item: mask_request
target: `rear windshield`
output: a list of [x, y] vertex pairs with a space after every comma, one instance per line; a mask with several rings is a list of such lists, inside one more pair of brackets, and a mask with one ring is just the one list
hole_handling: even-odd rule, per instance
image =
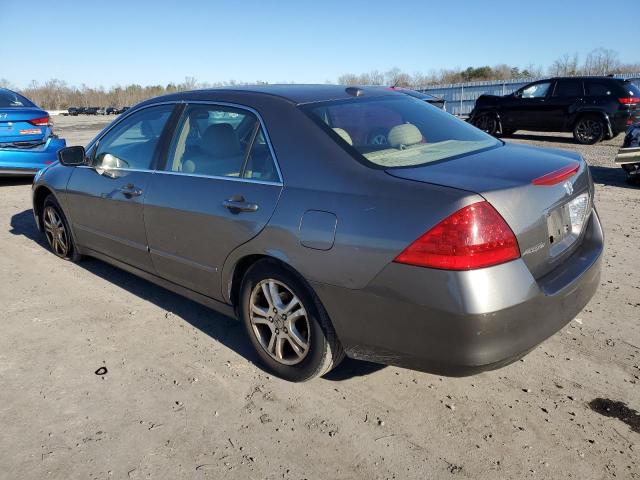
[[13, 92], [4, 90], [0, 90], [0, 108], [23, 107], [34, 107], [35, 105], [31, 102], [25, 98], [18, 94]]
[[393, 95], [374, 98], [358, 98], [309, 104], [301, 107], [336, 140], [370, 166], [388, 168], [416, 166], [471, 153], [502, 144], [499, 141], [461, 120], [425, 102], [406, 95]]
[[640, 97], [640, 89], [635, 85], [629, 81], [624, 81], [623, 83], [623, 87], [627, 93], [630, 97]]

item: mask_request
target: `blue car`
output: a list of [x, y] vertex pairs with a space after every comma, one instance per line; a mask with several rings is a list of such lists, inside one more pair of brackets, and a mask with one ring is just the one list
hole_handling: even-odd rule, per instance
[[54, 135], [50, 125], [48, 113], [38, 107], [28, 99], [12, 91], [0, 88], [0, 176], [33, 175], [43, 168], [57, 160], [57, 152], [67, 145], [65, 141]]

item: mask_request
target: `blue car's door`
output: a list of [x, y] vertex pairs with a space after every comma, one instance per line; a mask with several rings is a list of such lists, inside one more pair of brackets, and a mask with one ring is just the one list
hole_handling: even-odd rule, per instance
[[143, 202], [159, 152], [160, 138], [173, 109], [174, 105], [161, 105], [143, 109], [126, 117], [107, 132], [90, 151], [91, 166], [76, 167], [67, 185], [67, 199], [71, 221], [76, 238], [81, 247], [89, 248], [146, 271], [153, 272], [153, 265], [149, 255], [143, 217]]
[[282, 187], [281, 178], [266, 136], [256, 115], [248, 110], [224, 106], [188, 104], [179, 121], [164, 164], [151, 178], [145, 198], [144, 216], [150, 253], [157, 274], [168, 280], [218, 300], [222, 298], [220, 278], [224, 261], [232, 250], [257, 235], [264, 227], [275, 209]]

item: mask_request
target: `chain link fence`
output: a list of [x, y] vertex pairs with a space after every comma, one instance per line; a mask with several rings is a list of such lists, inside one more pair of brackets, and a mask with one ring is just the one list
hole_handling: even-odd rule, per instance
[[[502, 96], [512, 93], [521, 87], [536, 80], [541, 80], [548, 77], [536, 78], [498, 81], [485, 81], [451, 84], [438, 85], [419, 90], [426, 93], [442, 98], [446, 101], [446, 108], [449, 113], [460, 116], [468, 116], [474, 107], [476, 99], [481, 95], [485, 94]], [[613, 75], [617, 78], [629, 80], [640, 88], [640, 73], [626, 74]]]

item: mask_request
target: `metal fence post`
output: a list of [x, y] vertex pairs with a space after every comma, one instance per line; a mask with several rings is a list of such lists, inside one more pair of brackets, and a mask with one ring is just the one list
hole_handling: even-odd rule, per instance
[[461, 116], [463, 113], [463, 102], [464, 90], [464, 86], [465, 85], [461, 84], [460, 93], [460, 109], [458, 115], [459, 116]]

